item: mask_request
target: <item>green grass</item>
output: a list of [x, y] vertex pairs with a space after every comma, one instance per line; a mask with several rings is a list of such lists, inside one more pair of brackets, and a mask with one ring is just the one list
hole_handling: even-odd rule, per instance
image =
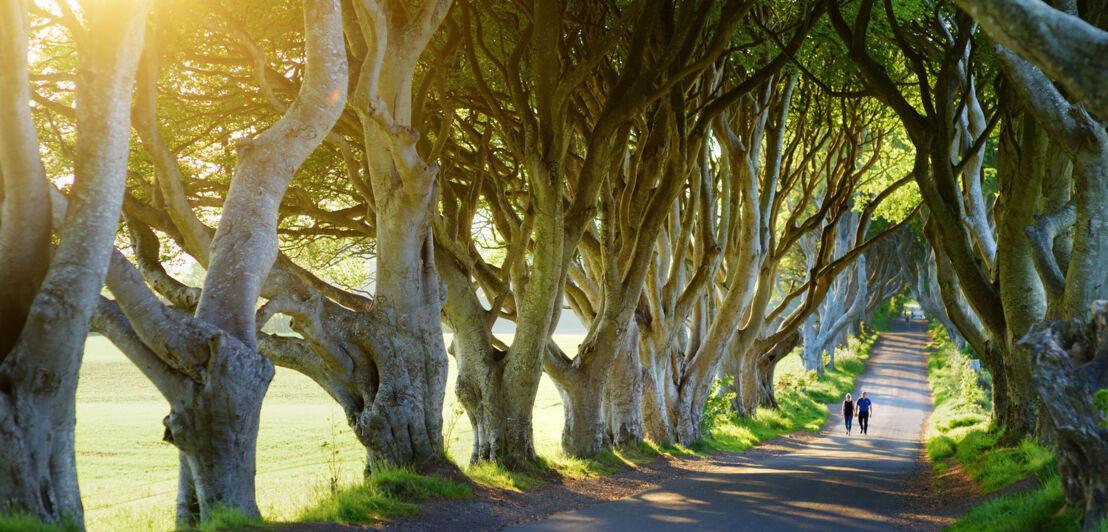
[[1041, 471], [1053, 462], [1052, 452], [1035, 443], [1026, 440], [1012, 447], [997, 447], [1001, 434], [992, 427], [987, 396], [978, 384], [978, 376], [970, 366], [967, 354], [957, 350], [939, 327], [932, 327], [933, 349], [928, 359], [929, 379], [935, 403], [928, 432], [927, 450], [930, 460], [937, 461], [954, 456], [987, 493], [1009, 485]]
[[216, 508], [207, 519], [196, 528], [200, 532], [209, 532], [243, 530], [265, 530], [269, 525], [261, 518], [252, 516], [248, 516], [237, 510], [229, 508]]
[[703, 444], [709, 449], [732, 452], [743, 451], [763, 441], [798, 430], [817, 431], [826, 421], [829, 411], [826, 405], [839, 402], [844, 395], [853, 390], [856, 379], [865, 369], [864, 360], [868, 359], [870, 349], [877, 336], [871, 336], [862, 339], [851, 338], [847, 346], [838, 350], [835, 357], [835, 367], [827, 370], [821, 376], [805, 371], [798, 352], [791, 353], [780, 362], [775, 370], [775, 389], [779, 409], [758, 408], [756, 418], [739, 418], [732, 416], [716, 420]]
[[667, 454], [675, 456], [696, 456], [697, 453], [679, 446], [660, 446], [646, 439], [636, 447], [628, 448], [606, 449], [591, 458], [540, 455], [532, 470], [510, 471], [497, 463], [482, 462], [468, 467], [463, 471], [474, 481], [485, 486], [519, 492], [532, 489], [551, 478], [562, 477], [578, 478], [612, 474], [621, 470], [653, 461], [661, 454]]
[[513, 491], [526, 491], [532, 489], [543, 482], [536, 472], [518, 471], [509, 471], [501, 465], [493, 462], [480, 462], [466, 468], [465, 472], [471, 479], [480, 484], [491, 487]]
[[389, 517], [411, 514], [418, 506], [408, 501], [440, 497], [450, 499], [464, 499], [474, 497], [470, 487], [441, 477], [420, 475], [406, 469], [394, 469], [375, 473], [364, 481], [351, 486], [337, 489], [330, 493], [322, 493], [317, 502], [301, 511], [297, 521], [316, 522], [366, 523], [382, 521]]
[[[1067, 531], [1078, 530], [1080, 516], [1074, 512], [1059, 513], [1065, 503], [1052, 452], [1029, 439], [1012, 446], [997, 446], [1002, 435], [991, 423], [988, 397], [978, 384], [978, 376], [969, 365], [969, 356], [959, 350], [948, 340], [940, 327], [933, 325], [931, 329], [934, 340], [928, 363], [929, 377], [935, 404], [928, 431], [927, 450], [930, 460], [937, 461], [953, 458], [959, 462], [986, 494], [1032, 476], [1039, 478], [1038, 486], [997, 497], [972, 509], [949, 528], [953, 531], [999, 531], [1022, 530]], [[933, 468], [936, 472], [946, 468], [946, 463], [937, 463]]]
[[1058, 511], [1065, 502], [1058, 476], [1054, 474], [1046, 477], [1038, 488], [1021, 491], [991, 500], [974, 508], [947, 529], [953, 532], [993, 532], [1005, 532], [1015, 530], [1059, 531], [1078, 531], [1080, 515], [1072, 511], [1058, 515]]
[[[90, 531], [173, 530], [178, 457], [174, 447], [161, 441], [163, 417], [168, 413], [168, 404], [138, 370], [103, 337], [90, 336], [78, 388], [76, 443], [78, 472], [86, 514], [86, 525]], [[339, 516], [351, 522], [360, 511], [371, 520], [411, 512], [411, 506], [379, 485], [363, 483], [364, 451], [347, 426], [341, 408], [310, 379], [292, 371], [278, 368], [263, 405], [258, 441], [256, 493], [265, 522], [283, 522]], [[757, 420], [737, 420], [716, 425], [704, 443], [693, 450], [680, 446], [659, 446], [647, 441], [636, 448], [606, 451], [591, 459], [561, 458], [560, 439], [564, 416], [560, 396], [549, 378], [542, 378], [535, 403], [534, 434], [536, 449], [541, 458], [533, 472], [508, 472], [494, 465], [480, 464], [466, 468], [467, 475], [480, 484], [525, 491], [555, 476], [580, 477], [607, 474], [654, 459], [660, 453], [686, 458], [714, 450], [739, 451], [780, 434], [802, 429], [817, 431], [828, 414], [822, 403], [837, 402], [862, 370], [862, 362], [844, 351], [837, 355], [837, 367], [817, 381], [804, 374], [798, 355], [792, 355], [780, 364], [775, 376], [782, 410], [760, 410]], [[452, 363], [444, 413], [447, 453], [458, 463], [468, 462], [473, 434], [466, 417], [458, 410], [452, 387], [457, 373]], [[567, 352], [574, 352], [583, 335], [555, 335], [555, 339]], [[220, 526], [234, 528], [233, 516], [221, 516]]]
[[[177, 452], [173, 446], [161, 440], [164, 430], [162, 423], [170, 408], [151, 383], [105, 338], [94, 334], [88, 339], [78, 387], [76, 441], [78, 474], [89, 531], [173, 530], [177, 483]], [[263, 517], [269, 522], [294, 521], [333, 484], [347, 486], [360, 483], [364, 466], [364, 450], [348, 427], [342, 410], [315, 382], [291, 370], [278, 368], [263, 405], [258, 439], [256, 493]], [[554, 385], [545, 376], [540, 382], [534, 414], [536, 448], [540, 454], [559, 455], [563, 414], [560, 397]], [[446, 442], [449, 454], [462, 464], [468, 461], [473, 435], [466, 416], [454, 416], [454, 427]], [[455, 404], [453, 388], [456, 372], [452, 363], [443, 418], [449, 424]], [[575, 351], [583, 335], [558, 335], [554, 337], [566, 351]]]
[[20, 512], [12, 513], [0, 514], [0, 531], [7, 532], [76, 532], [81, 529], [71, 521], [66, 521], [60, 524], [46, 524], [33, 515]]

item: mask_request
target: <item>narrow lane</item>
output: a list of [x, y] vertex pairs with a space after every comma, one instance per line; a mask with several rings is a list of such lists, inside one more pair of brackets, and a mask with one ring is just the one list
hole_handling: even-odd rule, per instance
[[892, 332], [884, 333], [874, 346], [865, 374], [859, 378], [854, 395], [856, 400], [866, 390], [874, 409], [868, 435], [859, 435], [856, 422], [853, 435], [846, 435], [840, 410], [835, 405], [819, 436], [805, 443], [789, 442], [786, 452], [760, 459], [756, 464], [741, 453], [720, 458], [720, 466], [709, 472], [672, 481], [632, 497], [509, 528], [522, 531], [551, 530], [628, 530], [639, 532], [681, 529], [716, 530], [888, 530], [894, 527], [892, 517], [900, 510], [920, 453], [924, 420], [931, 408], [926, 373], [925, 345], [929, 340], [921, 319], [906, 326], [902, 320], [894, 320]]

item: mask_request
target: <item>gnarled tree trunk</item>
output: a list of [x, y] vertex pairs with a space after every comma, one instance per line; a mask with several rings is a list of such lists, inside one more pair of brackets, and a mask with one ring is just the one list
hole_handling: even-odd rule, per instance
[[1093, 530], [1101, 520], [1108, 517], [1108, 428], [1104, 424], [1104, 415], [1093, 407], [1093, 396], [1100, 389], [1108, 388], [1108, 300], [1094, 302], [1091, 311], [1091, 319], [1085, 323], [1075, 320], [1064, 322], [1049, 321], [1038, 324], [1020, 342], [1034, 353], [1036, 390], [1043, 399], [1042, 405], [1049, 411], [1053, 422], [1059, 471], [1065, 495], [1070, 504], [1085, 513], [1085, 530]]

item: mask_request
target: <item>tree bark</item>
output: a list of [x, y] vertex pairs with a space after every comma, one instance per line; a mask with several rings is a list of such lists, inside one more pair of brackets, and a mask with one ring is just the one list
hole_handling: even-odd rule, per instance
[[[88, 328], [108, 266], [125, 184], [129, 128], [130, 98], [149, 2], [116, 1], [87, 6], [88, 31], [99, 38], [82, 43], [77, 74], [75, 180], [71, 193], [73, 206], [64, 216], [52, 217], [48, 185], [43, 176], [34, 124], [30, 121], [27, 61], [28, 21], [24, 2], [9, 2], [0, 14], [0, 113], [0, 171], [4, 185], [0, 251], [4, 251], [0, 274], [5, 280], [20, 279], [29, 284], [3, 296], [2, 305], [6, 331], [0, 340], [0, 444], [0, 504], [29, 513], [52, 524], [71, 519], [83, 528], [83, 512], [77, 480], [74, 445], [75, 391]], [[60, 234], [48, 269], [42, 269], [43, 245], [47, 245], [52, 223]], [[27, 244], [23, 257], [12, 256], [10, 246], [20, 242]], [[28, 268], [24, 271], [10, 272], [12, 267]], [[8, 217], [26, 214], [25, 220]]]
[[1043, 399], [1043, 406], [1050, 412], [1055, 431], [1058, 465], [1065, 496], [1070, 505], [1084, 511], [1084, 529], [1095, 530], [1101, 519], [1108, 518], [1108, 428], [1103, 424], [1104, 416], [1093, 407], [1093, 395], [1100, 389], [1108, 388], [1108, 301], [1098, 301], [1092, 304], [1090, 320], [1084, 323], [1074, 320], [1064, 322], [1048, 321], [1037, 324], [1021, 342], [1034, 352], [1036, 390]]
[[779, 407], [775, 394], [774, 371], [777, 363], [793, 351], [800, 341], [800, 334], [795, 331], [773, 345], [764, 345], [761, 341], [755, 346], [755, 350], [762, 353], [757, 360], [756, 367], [759, 391], [758, 403], [760, 407], [775, 409]]
[[633, 447], [642, 442], [644, 435], [644, 406], [645, 370], [640, 361], [639, 344], [639, 333], [634, 319], [631, 319], [632, 327], [625, 336], [625, 341], [611, 367], [607, 382], [604, 388], [603, 415], [605, 427], [604, 446], [625, 447]]
[[1028, 116], [1018, 124], [1007, 124], [1002, 128], [997, 178], [1001, 189], [997, 208], [998, 244], [996, 259], [1000, 288], [1007, 325], [1004, 362], [1009, 401], [1022, 406], [1013, 410], [1007, 418], [1005, 427], [1014, 438], [1033, 433], [1035, 396], [1031, 366], [1031, 353], [1024, 347], [1016, 343], [1029, 329], [1033, 323], [1043, 318], [1046, 311], [1046, 297], [1034, 264], [1028, 239], [1023, 230], [1032, 223], [1044, 172], [1046, 138], [1043, 130]]
[[1102, 59], [1108, 51], [1108, 32], [1081, 19], [1076, 12], [1067, 13], [1033, 0], [956, 0], [956, 4], [978, 21], [989, 37], [1035, 65], [1074, 94], [1100, 120], [1108, 121], [1108, 70], [1104, 68]]

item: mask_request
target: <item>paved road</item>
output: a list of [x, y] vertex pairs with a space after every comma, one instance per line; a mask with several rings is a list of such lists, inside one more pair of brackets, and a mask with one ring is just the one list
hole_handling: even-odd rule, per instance
[[556, 514], [547, 519], [513, 527], [508, 530], [616, 530], [642, 532], [681, 529], [710, 530], [890, 530], [895, 524], [889, 519], [901, 509], [921, 449], [923, 422], [931, 408], [923, 348], [928, 340], [923, 320], [915, 320], [910, 327], [895, 319], [894, 328], [876, 343], [866, 373], [859, 379], [854, 398], [866, 391], [873, 402], [874, 416], [867, 436], [845, 434], [841, 413], [836, 406], [819, 436], [804, 443], [789, 443], [786, 452], [760, 457], [757, 464], [739, 454], [724, 459], [721, 465], [710, 472], [671, 481], [633, 497], [572, 512]]

